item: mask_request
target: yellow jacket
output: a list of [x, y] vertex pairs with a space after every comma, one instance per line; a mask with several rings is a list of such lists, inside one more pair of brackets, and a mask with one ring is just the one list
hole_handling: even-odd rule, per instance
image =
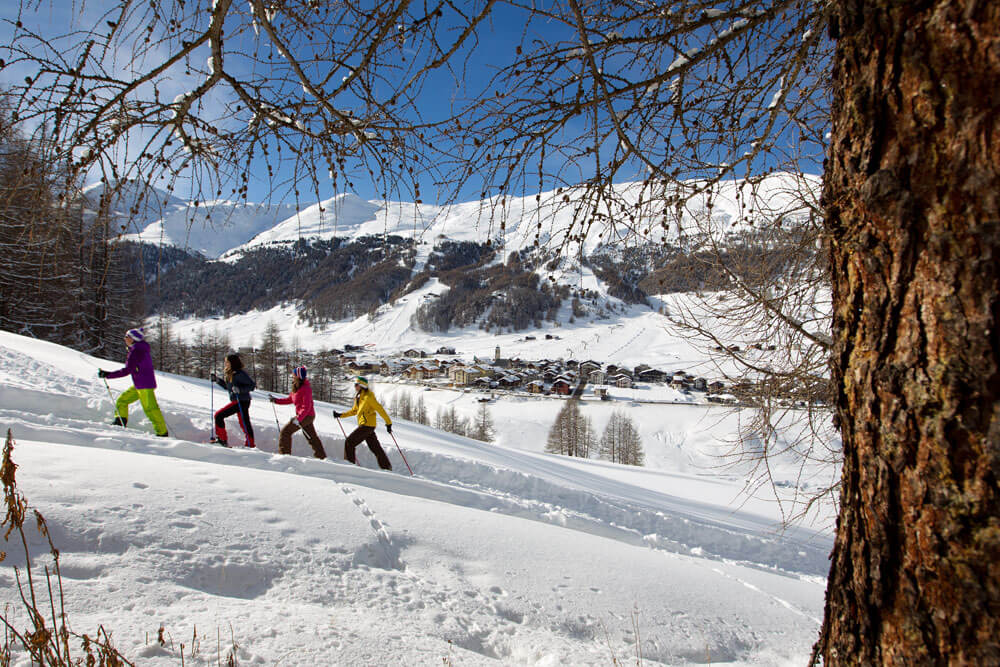
[[353, 407], [348, 411], [341, 414], [342, 418], [358, 415], [358, 426], [369, 426], [373, 428], [377, 425], [376, 412], [381, 416], [387, 425], [392, 424], [391, 420], [381, 404], [377, 400], [374, 395], [370, 390], [366, 389], [358, 393], [355, 398]]

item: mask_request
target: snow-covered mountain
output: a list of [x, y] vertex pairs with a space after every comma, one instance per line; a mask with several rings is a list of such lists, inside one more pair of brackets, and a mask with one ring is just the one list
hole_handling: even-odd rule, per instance
[[[539, 244], [545, 246], [579, 232], [583, 220], [597, 219], [586, 240], [584, 251], [589, 252], [600, 243], [611, 243], [620, 238], [674, 239], [710, 219], [716, 227], [733, 230], [743, 228], [750, 219], [802, 210], [803, 182], [809, 198], [818, 192], [818, 178], [774, 174], [755, 184], [730, 180], [692, 197], [677, 218], [671, 210], [665, 216], [662, 192], [654, 193], [640, 183], [623, 183], [612, 186], [613, 204], [601, 203], [595, 207], [599, 215], [595, 218], [584, 188], [563, 188], [522, 197], [498, 197], [443, 206], [389, 201], [366, 201], [353, 194], [343, 194], [297, 211], [295, 204], [263, 205], [223, 201], [188, 203], [152, 188], [152, 195], [139, 199], [136, 186], [126, 188], [122, 198], [111, 203], [116, 215], [123, 220], [132, 219], [125, 238], [178, 246], [218, 258], [261, 245], [305, 239], [356, 238], [360, 236], [392, 234], [432, 243], [441, 236], [454, 240], [491, 241], [508, 252]], [[687, 186], [697, 190], [697, 182]]]
[[[226, 450], [208, 444], [213, 390], [206, 381], [159, 373], [157, 395], [173, 437], [157, 439], [137, 407], [127, 429], [108, 426], [113, 405], [96, 371], [121, 364], [0, 331], [0, 416], [14, 437], [18, 487], [45, 517], [60, 558], [66, 612], [73, 631], [92, 634], [101, 625], [136, 664], [225, 664], [230, 652], [239, 664], [497, 665], [721, 664], [754, 666], [804, 664], [818, 631], [831, 537], [827, 529], [778, 529], [778, 508], [765, 497], [742, 497], [744, 480], [707, 469], [632, 468], [477, 442], [400, 420], [385, 443], [395, 471], [378, 471], [370, 454], [362, 450], [359, 468], [340, 460], [342, 433], [327, 404], [318, 404], [316, 426], [332, 458], [326, 461], [275, 454], [276, 423], [293, 415], [258, 391], [250, 411], [260, 450]], [[670, 416], [675, 437], [646, 447], [686, 449], [693, 461], [703, 457], [699, 443], [724, 444], [731, 428], [696, 407]], [[27, 625], [13, 570], [27, 563], [14, 534], [0, 568], [0, 604], [18, 628]], [[35, 568], [45, 564], [46, 539], [29, 530]], [[129, 386], [125, 379], [110, 381], [115, 394]], [[697, 441], [682, 435], [696, 429], [708, 435]], [[525, 405], [504, 420], [525, 419]], [[293, 452], [303, 455], [306, 445], [296, 438]], [[400, 451], [416, 474], [408, 476]], [[17, 652], [13, 664], [27, 664]]]
[[134, 182], [130, 182], [106, 195], [104, 186], [98, 185], [84, 189], [84, 194], [92, 211], [96, 211], [101, 205], [102, 196], [111, 197], [107, 204], [114, 222], [126, 240], [173, 246], [212, 258], [220, 256], [234, 247], [247, 242], [295, 213], [297, 207], [292, 204], [251, 204], [222, 200], [193, 202], [184, 200], [162, 190]]
[[[240, 279], [233, 270], [189, 265], [154, 288], [177, 334], [190, 341], [203, 328], [227, 334], [234, 345], [254, 346], [266, 326], [275, 324], [286, 342], [310, 350], [366, 344], [387, 355], [413, 346], [429, 350], [448, 345], [488, 357], [498, 345], [506, 355], [524, 358], [590, 357], [605, 363], [645, 363], [672, 370], [707, 372], [695, 367], [689, 345], [665, 330], [661, 315], [674, 297], [633, 298], [621, 289], [636, 291], [641, 269], [626, 284], [608, 285], [607, 280], [621, 280], [620, 266], [599, 269], [573, 253], [535, 255], [521, 270], [536, 273], [539, 283], [561, 287], [564, 302], [555, 318], [532, 316], [534, 326], [512, 325], [507, 315], [499, 316], [482, 336], [491, 298], [506, 299], [501, 287], [466, 308], [466, 313], [480, 308], [480, 321], [455, 325], [445, 331], [422, 330], [413, 320], [423, 305], [423, 318], [450, 288], [433, 275], [417, 279], [442, 241], [491, 242], [494, 264], [505, 261], [511, 251], [534, 246], [536, 233], [542, 246], [565, 235], [584, 199], [581, 189], [562, 189], [522, 198], [468, 202], [445, 207], [401, 202], [365, 201], [352, 194], [341, 195], [279, 220], [271, 209], [227, 208], [228, 222], [210, 230], [188, 221], [193, 211], [207, 212], [204, 203], [196, 209], [164, 199], [177, 209], [149, 223], [135, 238], [156, 242], [185, 238], [188, 245], [196, 242], [206, 254], [232, 264], [248, 259], [235, 270], [252, 273], [253, 280]], [[792, 219], [805, 214], [801, 178], [777, 173], [756, 184], [726, 182], [688, 202], [681, 215], [663, 228], [662, 202], [652, 204], [641, 183], [615, 185], [616, 200], [626, 204], [625, 210], [611, 211], [585, 241], [588, 253], [615, 235], [652, 229], [651, 239], [689, 237], [709, 219], [716, 230], [741, 230], [762, 217]], [[315, 255], [304, 261], [291, 247], [297, 241], [335, 238], [341, 244], [388, 235], [403, 237], [391, 261], [406, 269], [391, 277], [363, 273], [389, 255], [358, 251], [333, 266], [320, 264]], [[278, 257], [249, 251], [278, 247], [290, 254]], [[255, 303], [254, 310], [233, 311], [232, 303]], [[378, 295], [363, 288], [375, 284], [386, 285]], [[352, 281], [357, 273], [360, 285], [340, 287], [342, 281]], [[474, 278], [485, 287], [489, 280], [482, 272]], [[217, 319], [220, 312], [228, 313], [227, 321]], [[353, 311], [338, 304], [357, 304]], [[803, 183], [817, 185], [808, 176]]]
[[222, 200], [200, 203], [197, 207], [187, 204], [168, 212], [162, 217], [143, 228], [139, 233], [126, 238], [156, 244], [162, 243], [179, 247], [211, 257], [218, 257], [230, 251], [235, 246], [246, 243], [274, 226], [275, 221], [285, 219], [295, 212], [295, 205], [253, 205]]

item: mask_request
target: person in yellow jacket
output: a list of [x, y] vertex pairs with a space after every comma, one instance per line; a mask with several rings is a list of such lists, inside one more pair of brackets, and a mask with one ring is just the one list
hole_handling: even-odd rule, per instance
[[352, 463], [356, 463], [355, 449], [362, 441], [366, 442], [378, 461], [380, 468], [391, 471], [392, 466], [377, 437], [375, 431], [377, 419], [376, 414], [381, 415], [386, 425], [387, 432], [392, 433], [392, 425], [391, 420], [383, 407], [377, 400], [369, 387], [368, 379], [358, 375], [355, 379], [354, 387], [356, 392], [353, 407], [345, 413], [333, 412], [335, 418], [357, 416], [358, 426], [345, 440], [345, 451], [344, 458]]

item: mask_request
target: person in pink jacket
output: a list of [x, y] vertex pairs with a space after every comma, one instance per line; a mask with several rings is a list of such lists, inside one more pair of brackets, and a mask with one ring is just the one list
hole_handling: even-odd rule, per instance
[[275, 404], [287, 405], [294, 404], [296, 415], [280, 430], [279, 443], [279, 454], [291, 454], [291, 440], [294, 433], [301, 429], [307, 440], [313, 449], [315, 458], [325, 459], [326, 455], [323, 445], [314, 428], [315, 413], [311, 385], [306, 378], [307, 370], [305, 366], [300, 366], [293, 369], [293, 376], [292, 390], [288, 397], [280, 398], [270, 395], [270, 401]]

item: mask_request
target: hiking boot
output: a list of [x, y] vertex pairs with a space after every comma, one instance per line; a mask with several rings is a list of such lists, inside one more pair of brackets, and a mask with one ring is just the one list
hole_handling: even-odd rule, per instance
[[162, 434], [156, 434], [158, 438], [159, 437], [168, 437], [169, 435], [168, 433], [164, 433]]
[[111, 423], [111, 425], [116, 426], [127, 427], [127, 418], [123, 418], [118, 415]]

